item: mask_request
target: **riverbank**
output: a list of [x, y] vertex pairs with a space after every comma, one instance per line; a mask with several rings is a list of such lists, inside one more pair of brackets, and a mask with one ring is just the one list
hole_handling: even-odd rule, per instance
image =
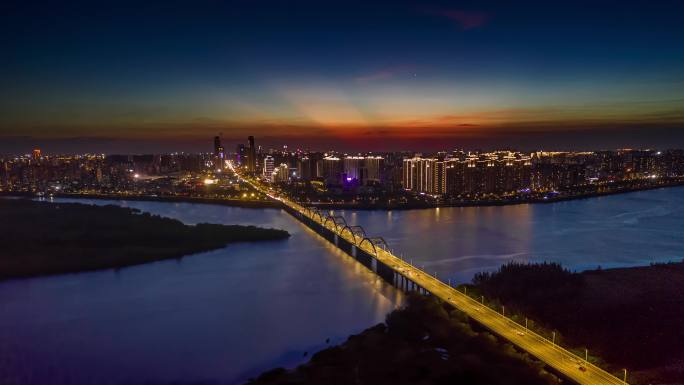
[[234, 242], [277, 240], [289, 237], [289, 233], [282, 230], [257, 228], [253, 226], [220, 225], [201, 223], [191, 227], [177, 220], [148, 214], [132, 209], [113, 206], [97, 206], [74, 203], [58, 203], [40, 202], [23, 199], [0, 199], [0, 212], [2, 216], [0, 223], [0, 236], [3, 240], [0, 250], [0, 279], [78, 272], [110, 268], [118, 268], [171, 258], [180, 258], [187, 255], [217, 249]]
[[[225, 206], [251, 208], [283, 208], [280, 202], [272, 200], [252, 200], [192, 197], [166, 196], [133, 195], [129, 194], [99, 194], [77, 193], [57, 193], [50, 196], [60, 198], [81, 198], [86, 199], [109, 200], [143, 201], [158, 202], [196, 203], [222, 205]], [[0, 196], [33, 198], [40, 197], [35, 194], [27, 192], [0, 192]]]
[[[684, 186], [684, 178], [677, 178], [671, 180], [654, 182], [642, 181], [643, 185], [616, 185], [612, 189], [601, 191], [587, 191], [576, 193], [567, 193], [527, 195], [495, 200], [462, 200], [447, 202], [437, 202], [413, 201], [406, 203], [377, 203], [373, 204], [361, 203], [309, 203], [307, 204], [325, 210], [354, 210], [373, 211], [431, 209], [441, 207], [480, 207], [503, 206], [526, 204], [546, 204], [614, 195], [672, 187]], [[283, 208], [282, 203], [274, 200], [231, 199], [181, 196], [161, 196], [126, 194], [78, 193], [57, 193], [50, 196], [62, 198], [79, 198], [105, 200], [117, 200], [213, 204], [236, 207], [251, 208]], [[37, 197], [36, 193], [28, 192], [1, 191], [0, 196], [22, 197], [33, 198]]]
[[432, 297], [411, 294], [407, 297], [406, 306], [387, 315], [386, 321], [349, 338], [341, 345], [331, 347], [314, 354], [309, 362], [291, 370], [280, 368], [271, 370], [248, 382], [249, 385], [320, 384], [356, 384], [393, 385], [459, 383], [474, 385], [542, 385], [559, 384], [558, 378], [544, 370], [544, 365], [518, 352], [509, 344], [502, 342], [487, 332], [474, 329], [464, 315]]
[[618, 186], [611, 190], [603, 191], [593, 191], [578, 193], [564, 193], [545, 195], [523, 197], [523, 196], [507, 199], [493, 200], [481, 200], [473, 201], [461, 200], [453, 202], [441, 202], [437, 203], [419, 202], [412, 202], [405, 204], [389, 204], [385, 203], [371, 204], [335, 203], [313, 203], [310, 205], [326, 210], [403, 210], [428, 209], [443, 207], [480, 207], [503, 206], [526, 204], [548, 204], [566, 201], [578, 200], [629, 193], [634, 192], [684, 186], [684, 179], [676, 178], [678, 179], [664, 182], [650, 183], [643, 185], [626, 187], [622, 186]]
[[513, 313], [523, 314], [539, 323], [546, 330], [555, 330], [557, 341], [581, 351], [585, 349], [606, 360], [614, 369], [629, 368], [630, 383], [647, 384], [684, 384], [684, 353], [681, 343], [684, 339], [684, 300], [681, 295], [684, 290], [684, 263], [667, 263], [641, 267], [593, 270], [575, 274], [553, 264], [509, 264], [492, 274], [479, 274], [468, 291], [496, 299]]

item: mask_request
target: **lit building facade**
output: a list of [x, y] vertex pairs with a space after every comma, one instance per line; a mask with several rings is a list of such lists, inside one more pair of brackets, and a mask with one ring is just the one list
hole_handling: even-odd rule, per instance
[[272, 181], [273, 177], [274, 167], [274, 159], [272, 156], [268, 155], [264, 157], [263, 164], [263, 177], [269, 181]]
[[403, 164], [403, 185], [404, 189], [415, 192], [439, 195], [502, 194], [511, 193], [530, 186], [530, 175], [531, 163], [530, 158], [516, 153], [499, 152], [476, 155], [470, 155], [460, 158], [428, 158], [416, 157], [404, 159]]
[[338, 185], [342, 183], [342, 165], [340, 157], [330, 156], [326, 156], [317, 162], [317, 177], [322, 178], [327, 185]]
[[276, 183], [287, 183], [289, 180], [289, 168], [287, 164], [286, 163], [282, 163], [277, 167], [276, 167], [272, 173], [272, 181]]

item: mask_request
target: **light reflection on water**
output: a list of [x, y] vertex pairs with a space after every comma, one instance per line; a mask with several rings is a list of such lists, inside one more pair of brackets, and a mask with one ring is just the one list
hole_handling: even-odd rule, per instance
[[221, 383], [238, 383], [267, 369], [281, 365], [291, 366], [304, 361], [303, 352], [312, 353], [325, 347], [327, 337], [335, 344], [355, 333], [384, 320], [385, 315], [401, 302], [401, 294], [352, 259], [306, 227], [279, 210], [258, 210], [194, 204], [147, 202], [115, 202], [120, 204], [179, 219], [185, 222], [239, 223], [287, 229], [293, 236], [285, 241], [233, 244], [223, 249], [186, 257], [178, 261], [163, 261], [123, 269], [0, 282], [0, 356], [12, 358], [0, 361], [0, 378], [18, 378], [25, 383], [75, 384], [168, 383], [175, 381], [217, 381]]
[[338, 211], [354, 225], [362, 225], [370, 236], [382, 235], [393, 250], [439, 276], [459, 282], [469, 282], [475, 272], [495, 269], [503, 263], [513, 260], [522, 261], [555, 261], [575, 270], [636, 265], [674, 260], [678, 261], [684, 258], [684, 187], [679, 187], [549, 204], [521, 205], [497, 207], [462, 207], [385, 212], [379, 211], [357, 211], [352, 215], [347, 211]]
[[[293, 236], [286, 241], [231, 245], [226, 248], [173, 261], [164, 261], [125, 269], [13, 281], [0, 283], [0, 358], [0, 379], [32, 374], [32, 383], [72, 384], [100, 384], [214, 380], [224, 383], [238, 382], [276, 365], [293, 365], [304, 360], [303, 353], [323, 348], [327, 337], [337, 342], [378, 322], [402, 300], [401, 294], [322, 238], [281, 211], [179, 203], [141, 202], [114, 202], [187, 222], [236, 223], [288, 229]], [[362, 224], [370, 236], [382, 235], [395, 252], [446, 281], [467, 282], [476, 271], [491, 270], [510, 260], [547, 260], [560, 262], [573, 269], [637, 265], [657, 261], [681, 260], [684, 255], [684, 188], [672, 188], [545, 205], [455, 208], [400, 211], [369, 211], [341, 212], [350, 224]]]

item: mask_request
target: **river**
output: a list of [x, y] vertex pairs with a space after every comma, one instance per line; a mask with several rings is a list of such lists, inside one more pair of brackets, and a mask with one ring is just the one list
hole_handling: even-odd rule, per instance
[[477, 271], [492, 270], [509, 261], [553, 261], [577, 271], [590, 269], [644, 265], [654, 262], [681, 261], [684, 257], [684, 186], [544, 204], [533, 204], [481, 207], [460, 207], [399, 211], [336, 212], [345, 217], [349, 224], [362, 225], [369, 236], [382, 236], [394, 252], [442, 279], [460, 283], [469, 282]]
[[334, 344], [380, 321], [400, 302], [401, 294], [290, 216], [278, 209], [251, 209], [199, 204], [144, 202], [113, 202], [78, 200], [87, 203], [115, 203], [178, 219], [190, 224], [201, 222], [233, 224], [238, 223], [286, 229], [292, 234], [289, 240], [234, 244], [222, 249], [185, 257], [181, 261], [169, 260], [120, 269], [0, 282], [0, 383], [35, 384], [227, 384], [240, 383], [268, 368], [280, 365], [291, 366], [309, 358], [303, 355], [322, 349], [329, 337]]
[[[403, 296], [282, 211], [274, 209], [253, 209], [186, 203], [96, 201], [82, 200], [78, 202], [122, 205], [178, 219], [190, 224], [199, 222], [249, 224], [286, 229], [293, 234], [287, 241], [236, 244], [211, 252], [122, 269], [0, 282], [0, 383], [55, 384], [238, 384], [263, 370], [280, 365], [291, 366], [306, 360], [305, 355], [325, 347], [328, 337], [333, 344], [384, 319], [386, 313], [400, 304]], [[446, 281], [467, 282], [476, 271], [493, 269], [510, 260], [557, 261], [574, 270], [590, 268], [640, 265], [671, 260], [681, 260], [684, 255], [684, 188], [671, 188], [549, 204], [394, 211], [341, 212], [351, 224], [361, 224], [370, 235], [382, 235], [393, 250]]]

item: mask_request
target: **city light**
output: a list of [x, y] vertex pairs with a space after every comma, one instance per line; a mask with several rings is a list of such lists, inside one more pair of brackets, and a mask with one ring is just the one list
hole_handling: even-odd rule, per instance
[[[585, 361], [580, 371], [574, 362], [580, 362], [581, 358], [557, 344], [555, 331], [551, 339], [542, 337], [529, 329], [526, 320], [524, 326], [507, 317], [502, 307], [501, 313], [484, 305], [484, 295], [481, 303], [438, 279], [436, 274], [430, 274], [397, 256], [387, 246], [386, 242], [381, 238], [364, 238], [358, 241], [352, 232], [345, 231], [346, 227], [339, 227], [337, 223], [347, 224], [343, 217], [336, 217], [333, 210], [329, 210], [325, 218], [312, 212], [310, 208], [304, 207], [294, 201], [277, 197], [268, 193], [269, 187], [255, 181], [250, 183], [252, 187], [272, 198], [284, 203], [290, 214], [299, 219], [305, 218], [304, 223], [318, 233], [327, 236], [334, 235], [334, 244], [340, 247], [339, 243], [353, 245], [353, 249], [368, 256], [374, 265], [381, 264], [394, 271], [409, 277], [423, 292], [436, 296], [515, 345], [519, 348], [528, 352], [538, 352], [535, 356], [578, 383], [590, 385], [621, 384], [627, 379], [621, 380], [602, 369]], [[534, 338], [524, 338], [530, 334]], [[501, 323], [502, 318], [506, 321]]]
[[0, 385], [241, 383], [255, 385], [314, 383], [366, 384], [617, 385], [680, 384], [684, 372], [684, 0], [568, 1], [167, 1], [8, 1], [1, 5], [3, 56], [0, 66]]

